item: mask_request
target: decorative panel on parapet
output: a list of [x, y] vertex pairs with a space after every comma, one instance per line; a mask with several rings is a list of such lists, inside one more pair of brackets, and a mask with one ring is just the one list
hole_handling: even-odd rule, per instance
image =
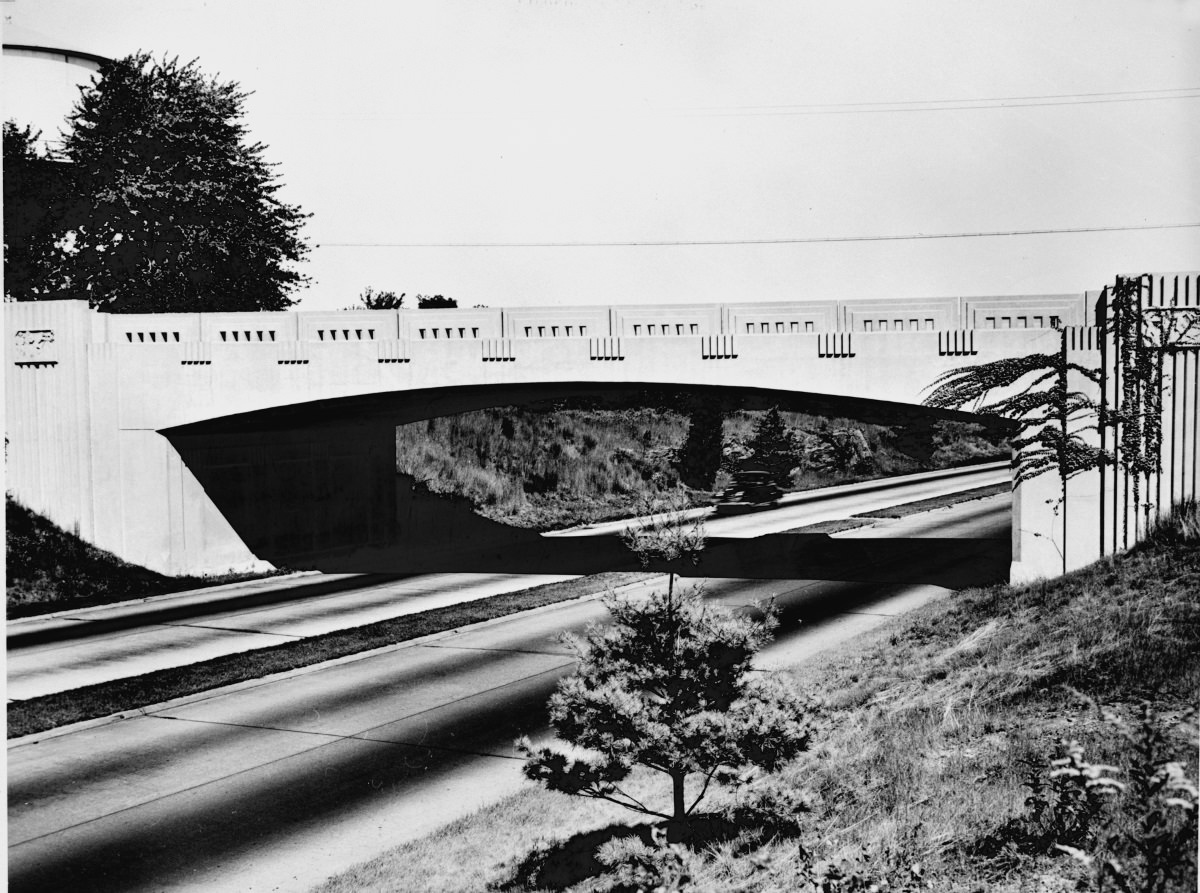
[[537, 339], [556, 338], [588, 338], [605, 337], [610, 334], [609, 308], [587, 307], [577, 308], [561, 307], [527, 307], [527, 308], [505, 309], [504, 314], [505, 337]]
[[191, 342], [201, 340], [200, 314], [107, 314], [101, 314], [106, 341], [121, 344], [167, 344]]
[[727, 305], [728, 326], [730, 334], [801, 334], [819, 332], [831, 332], [837, 330], [838, 306], [836, 301], [818, 302], [794, 302], [760, 303], [741, 305]]
[[446, 309], [423, 309], [398, 311], [398, 319], [400, 328], [399, 337], [415, 341], [444, 341], [477, 340], [491, 338], [500, 338], [504, 336], [501, 311], [485, 308], [462, 309], [450, 308]]
[[[247, 312], [243, 313], [203, 313], [194, 315], [198, 322], [200, 340], [213, 343], [236, 344], [266, 344], [297, 340], [298, 323], [304, 314], [288, 312], [274, 312], [256, 313]], [[192, 340], [185, 336], [184, 341]]]
[[1089, 322], [1085, 296], [1078, 294], [1062, 294], [1058, 295], [1030, 295], [963, 298], [963, 327], [977, 329], [1035, 329], [1085, 325]]
[[854, 332], [902, 332], [944, 330], [962, 327], [959, 299], [951, 297], [910, 299], [855, 301], [842, 302], [842, 330]]
[[622, 306], [612, 308], [613, 335], [624, 337], [678, 337], [721, 334], [721, 305], [655, 305], [651, 306]]
[[17, 330], [14, 334], [12, 353], [14, 364], [18, 366], [45, 366], [56, 365], [58, 361], [58, 350], [54, 330], [48, 329], [37, 329]]
[[396, 311], [353, 310], [327, 313], [317, 312], [301, 312], [298, 316], [298, 340], [322, 343], [332, 343], [392, 340], [398, 338], [399, 326]]

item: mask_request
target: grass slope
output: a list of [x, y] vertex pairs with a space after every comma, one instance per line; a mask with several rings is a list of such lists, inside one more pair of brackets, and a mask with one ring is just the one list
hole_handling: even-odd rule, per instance
[[[1058, 891], [1094, 888], [1081, 864], [1046, 846], [1034, 852], [1015, 844], [1010, 820], [1024, 812], [1031, 767], [1061, 753], [1065, 741], [1078, 741], [1093, 761], [1128, 767], [1131, 753], [1111, 724], [1101, 719], [1099, 705], [1129, 719], [1145, 698], [1164, 716], [1164, 746], [1195, 775], [1197, 748], [1194, 727], [1170, 727], [1196, 705], [1200, 684], [1200, 525], [1193, 514], [1189, 534], [1178, 532], [1050, 583], [964, 591], [897, 619], [839, 652], [802, 664], [791, 671], [795, 686], [825, 702], [814, 749], [766, 783], [785, 790], [807, 792], [810, 804], [801, 839], [715, 848], [703, 854], [660, 852], [659, 862], [680, 870], [653, 876], [646, 889], [705, 891], [853, 890]], [[612, 876], [579, 880], [597, 868], [580, 854], [613, 835], [613, 824], [632, 821], [629, 813], [541, 790], [530, 788], [415, 843], [407, 844], [317, 888], [323, 893], [359, 891], [534, 889], [628, 890]], [[558, 875], [544, 870], [542, 887], [517, 881], [530, 864], [551, 865], [556, 854], [574, 865]], [[1195, 890], [1194, 861], [1187, 876], [1162, 885], [1162, 891]], [[642, 787], [634, 792], [660, 798], [665, 792]]]
[[77, 536], [63, 530], [41, 515], [6, 496], [6, 614], [11, 618], [85, 607], [263, 577], [273, 574], [234, 574], [206, 577], [183, 576], [177, 577], [165, 576], [122, 560], [85, 542]]

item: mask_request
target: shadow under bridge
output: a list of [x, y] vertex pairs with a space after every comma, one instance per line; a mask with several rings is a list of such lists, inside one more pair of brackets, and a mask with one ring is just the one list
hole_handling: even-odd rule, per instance
[[[877, 401], [761, 389], [565, 383], [549, 385], [478, 386], [389, 392], [288, 406], [209, 420], [162, 431], [225, 518], [256, 556], [279, 566], [335, 573], [417, 573], [452, 572], [576, 574], [639, 569], [638, 563], [616, 536], [548, 537], [480, 517], [467, 500], [430, 494], [396, 469], [396, 425], [469, 411], [510, 405], [543, 410], [569, 402], [571, 406], [624, 407], [634, 404], [684, 407], [696, 401], [719, 401], [726, 409], [779, 409], [895, 425], [918, 416], [969, 421], [969, 415]], [[699, 566], [687, 562], [651, 567], [692, 576], [762, 579], [816, 579], [901, 583], [929, 583], [955, 588], [1004, 579], [1010, 558], [1007, 539], [834, 539], [822, 534], [772, 534], [749, 539], [710, 537]], [[915, 554], [928, 554], [929, 560], [913, 561]]]

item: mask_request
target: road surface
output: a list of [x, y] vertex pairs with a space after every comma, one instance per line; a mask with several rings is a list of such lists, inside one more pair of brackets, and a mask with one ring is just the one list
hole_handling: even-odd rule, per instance
[[[427, 574], [402, 577], [375, 575], [310, 575], [294, 578], [264, 580], [14, 621], [7, 625], [7, 699], [22, 700], [263, 647], [571, 578], [563, 575], [499, 574]], [[775, 510], [705, 521], [710, 537], [748, 538], [1009, 480], [1007, 465], [999, 463], [965, 471], [933, 472], [788, 495]], [[610, 535], [630, 523], [623, 521], [579, 529], [550, 536]]]
[[[95, 723], [23, 739], [9, 745], [9, 878], [12, 891], [240, 891], [301, 890], [517, 788], [522, 784], [512, 742], [519, 734], [545, 735], [544, 702], [557, 679], [573, 667], [557, 633], [604, 618], [601, 604], [588, 600], [559, 605], [371, 654], [182, 699], [125, 720]], [[705, 596], [733, 607], [772, 598], [782, 612], [778, 641], [760, 657], [762, 666], [785, 664], [833, 647], [896, 613], [947, 593], [937, 586], [799, 581], [710, 580]], [[932, 566], [949, 559], [976, 568], [1007, 566], [1010, 530], [1008, 497], [994, 497], [846, 533], [839, 537], [903, 537], [929, 547], [908, 549], [905, 562]], [[974, 552], [939, 548], [950, 536], [973, 545]]]
[[559, 575], [471, 574], [439, 574], [402, 577], [315, 574], [198, 591], [9, 622], [7, 626], [7, 698], [12, 701], [128, 677], [389, 619], [571, 578]]

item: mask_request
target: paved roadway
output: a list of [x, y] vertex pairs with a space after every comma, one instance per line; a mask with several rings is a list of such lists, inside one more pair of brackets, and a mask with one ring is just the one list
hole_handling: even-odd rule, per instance
[[[7, 699], [20, 700], [245, 651], [566, 579], [563, 575], [483, 574], [430, 574], [402, 577], [375, 575], [314, 575], [265, 580], [14, 621], [7, 625]], [[1007, 463], [997, 463], [962, 472], [921, 473], [886, 482], [868, 482], [788, 495], [777, 510], [706, 521], [706, 529], [711, 537], [751, 537], [1008, 480]], [[617, 522], [555, 534], [569, 536], [610, 534], [631, 522]]]
[[10, 702], [259, 648], [563, 580], [568, 576], [497, 574], [437, 574], [404, 577], [308, 574], [284, 579], [272, 578], [246, 583], [8, 622], [7, 627], [7, 696]]
[[[522, 784], [511, 742], [520, 734], [544, 735], [544, 700], [573, 662], [556, 635], [603, 617], [603, 608], [593, 599], [551, 607], [447, 635], [179, 700], [122, 721], [99, 722], [16, 741], [9, 746], [9, 878], [12, 891], [305, 890], [324, 878], [501, 796]], [[778, 642], [762, 655], [762, 666], [786, 664], [839, 644], [891, 615], [947, 593], [931, 585], [711, 580], [706, 597], [734, 607], [772, 597], [783, 612]], [[932, 566], [948, 560], [937, 544], [942, 537], [965, 538], [975, 546], [973, 557], [958, 549], [953, 560], [974, 568], [1007, 566], [1010, 530], [1008, 498], [995, 497], [854, 531], [839, 536], [928, 538], [929, 549], [911, 549], [906, 561]]]

